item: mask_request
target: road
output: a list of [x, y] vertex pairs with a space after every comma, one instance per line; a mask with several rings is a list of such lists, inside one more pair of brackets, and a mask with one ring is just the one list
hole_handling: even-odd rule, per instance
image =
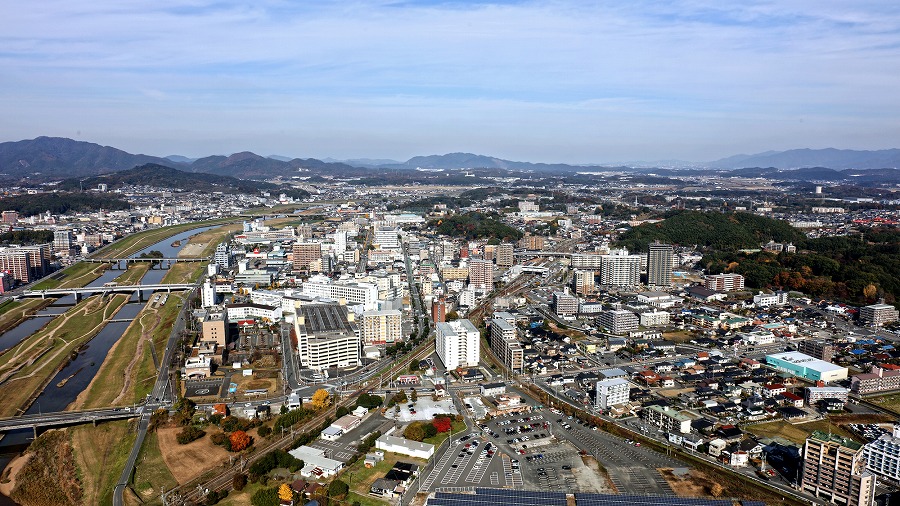
[[74, 424], [98, 422], [109, 420], [132, 418], [143, 412], [143, 406], [138, 407], [115, 408], [79, 411], [69, 411], [27, 415], [19, 416], [0, 420], [0, 432], [4, 432], [35, 427], [44, 427], [58, 425], [70, 425]]
[[160, 363], [157, 379], [151, 392], [148, 396], [148, 401], [141, 415], [137, 430], [137, 437], [114, 490], [113, 499], [113, 506], [123, 506], [123, 497], [124, 491], [130, 480], [145, 437], [149, 426], [151, 416], [156, 409], [170, 406], [174, 400], [174, 396], [170, 388], [170, 365], [173, 361], [176, 343], [184, 328], [190, 301], [200, 285], [199, 280], [192, 291], [184, 298], [184, 304], [173, 327], [166, 345], [164, 356]]

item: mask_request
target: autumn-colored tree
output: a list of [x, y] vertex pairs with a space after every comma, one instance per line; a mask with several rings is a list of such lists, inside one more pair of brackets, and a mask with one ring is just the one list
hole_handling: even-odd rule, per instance
[[230, 436], [231, 450], [236, 452], [241, 451], [251, 445], [251, 438], [244, 430], [238, 430], [233, 432]]
[[452, 426], [451, 421], [449, 417], [436, 417], [432, 422], [437, 431], [441, 433], [450, 431]]
[[311, 407], [315, 410], [320, 410], [327, 407], [330, 403], [330, 397], [327, 391], [323, 389], [318, 389], [313, 395], [311, 401]]
[[279, 488], [278, 495], [280, 500], [285, 502], [293, 500], [293, 492], [289, 486], [284, 482]]
[[424, 430], [419, 422], [414, 422], [407, 426], [403, 433], [404, 437], [411, 440], [421, 442], [425, 438], [425, 434]]
[[863, 290], [864, 297], [868, 300], [874, 300], [877, 293], [877, 287], [873, 284], [868, 284]]

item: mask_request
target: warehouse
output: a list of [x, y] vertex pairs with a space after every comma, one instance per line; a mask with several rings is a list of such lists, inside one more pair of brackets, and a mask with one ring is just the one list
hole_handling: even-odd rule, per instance
[[848, 378], [848, 369], [798, 352], [785, 352], [766, 356], [766, 362], [779, 371], [786, 372], [810, 381], [822, 381], [827, 383], [842, 380]]

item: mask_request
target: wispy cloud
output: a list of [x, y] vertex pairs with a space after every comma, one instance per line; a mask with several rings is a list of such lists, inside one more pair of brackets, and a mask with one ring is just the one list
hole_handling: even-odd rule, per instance
[[0, 104], [5, 117], [0, 136], [11, 139], [81, 130], [103, 143], [120, 142], [145, 152], [199, 154], [247, 149], [307, 156], [381, 156], [397, 158], [441, 150], [477, 150], [510, 157], [585, 162], [599, 159], [673, 157], [704, 159], [745, 151], [811, 146], [886, 147], [898, 139], [900, 53], [900, 8], [889, 2], [822, 3], [807, 1], [736, 4], [702, 0], [626, 2], [506, 1], [304, 2], [265, 0], [249, 4], [199, 1], [70, 2], [54, 1], [8, 5], [0, 24]]

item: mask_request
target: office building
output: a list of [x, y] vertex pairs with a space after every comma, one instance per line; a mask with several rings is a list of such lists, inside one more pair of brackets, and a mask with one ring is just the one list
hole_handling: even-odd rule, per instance
[[360, 365], [360, 357], [361, 341], [353, 313], [348, 312], [346, 306], [334, 304], [306, 304], [299, 307], [295, 325], [295, 331], [298, 341], [298, 356], [302, 367], [317, 370], [338, 367], [352, 367]]
[[744, 289], [744, 277], [739, 274], [727, 273], [725, 274], [721, 274], [706, 276], [705, 281], [705, 287], [708, 289], [720, 292], [735, 291]]
[[891, 434], [884, 434], [877, 439], [863, 446], [862, 451], [866, 469], [881, 479], [886, 479], [900, 484], [900, 425], [894, 425]]
[[630, 255], [624, 248], [619, 250], [614, 250], [608, 255], [600, 255], [601, 262], [600, 273], [600, 284], [604, 286], [625, 288], [640, 285], [640, 275], [642, 259], [640, 255]]
[[837, 504], [849, 506], [872, 506], [874, 499], [876, 477], [871, 472], [867, 471], [860, 444], [847, 438], [815, 430], [805, 442], [802, 455], [803, 460], [801, 482], [802, 491]]
[[467, 318], [448, 322], [435, 324], [436, 334], [436, 352], [447, 370], [451, 370], [463, 367], [472, 367], [477, 366], [480, 354], [480, 332]]
[[383, 310], [379, 311], [368, 311], [363, 313], [362, 318], [362, 335], [364, 345], [390, 344], [402, 340], [401, 313], [399, 310]]
[[[496, 255], [496, 265], [503, 267], [511, 267], [514, 263], [514, 246], [510, 243], [503, 243], [497, 246]], [[490, 260], [486, 256], [486, 260]]]
[[860, 321], [868, 325], [879, 326], [896, 321], [900, 318], [900, 313], [894, 306], [886, 304], [875, 304], [867, 306], [861, 307], [859, 311], [859, 317]]
[[593, 293], [595, 290], [595, 272], [591, 270], [585, 270], [575, 269], [573, 279], [574, 289], [577, 294], [584, 295]]
[[604, 379], [597, 382], [595, 391], [596, 393], [595, 405], [601, 409], [608, 409], [612, 406], [622, 404], [629, 402], [630, 386], [629, 382], [623, 378], [613, 378], [609, 379]]
[[647, 265], [648, 279], [648, 285], [655, 286], [670, 286], [672, 283], [672, 274], [674, 266], [674, 249], [672, 245], [656, 242], [649, 245], [648, 261]]
[[201, 323], [201, 341], [206, 342], [212, 342], [223, 348], [228, 343], [228, 333], [229, 325], [224, 312], [219, 311], [208, 313]]
[[493, 264], [489, 261], [481, 259], [471, 259], [469, 263], [469, 282], [472, 287], [477, 290], [488, 292], [493, 289]]
[[622, 309], [616, 309], [614, 310], [608, 310], [600, 312], [598, 319], [599, 324], [607, 329], [611, 332], [617, 334], [622, 334], [631, 331], [637, 330], [639, 325], [639, 318], [632, 312]]
[[508, 313], [496, 313], [494, 318], [490, 320], [490, 345], [493, 352], [504, 364], [511, 371], [520, 375], [523, 371], [524, 363], [524, 350], [518, 339], [514, 319], [512, 323], [502, 315], [508, 315]]
[[395, 228], [386, 228], [378, 227], [375, 231], [373, 241], [376, 244], [382, 249], [399, 249], [401, 246], [398, 234], [398, 230]]

